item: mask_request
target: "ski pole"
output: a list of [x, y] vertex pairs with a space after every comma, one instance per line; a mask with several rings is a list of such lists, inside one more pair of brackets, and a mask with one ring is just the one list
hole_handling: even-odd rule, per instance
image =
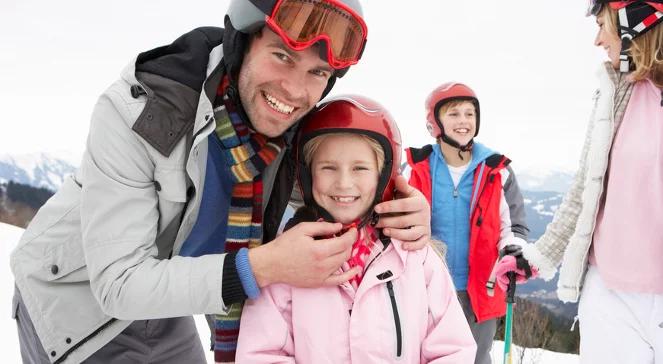
[[516, 277], [516, 272], [508, 272], [507, 275], [509, 279], [509, 284], [507, 290], [507, 294], [506, 301], [507, 305], [505, 321], [504, 346], [503, 364], [512, 364], [512, 356], [511, 352], [512, 334], [513, 310], [513, 304], [515, 301]]

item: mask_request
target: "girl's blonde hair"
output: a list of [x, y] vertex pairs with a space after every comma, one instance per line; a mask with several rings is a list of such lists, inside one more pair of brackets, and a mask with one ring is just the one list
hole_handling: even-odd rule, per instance
[[311, 166], [312, 159], [320, 146], [324, 141], [333, 136], [348, 136], [360, 138], [367, 143], [374, 152], [376, 159], [378, 170], [380, 173], [384, 164], [384, 158], [385, 160], [384, 152], [380, 144], [374, 139], [363, 134], [343, 132], [336, 133], [330, 133], [317, 136], [308, 141], [304, 146], [303, 151], [304, 160], [307, 166]]
[[[635, 66], [634, 72], [632, 70], [631, 76], [634, 81], [649, 79], [659, 88], [663, 87], [663, 27], [660, 23], [645, 33], [632, 40], [629, 52]], [[618, 32], [618, 13], [609, 6], [604, 6], [599, 16], [604, 16], [604, 21], [609, 27], [609, 31]]]

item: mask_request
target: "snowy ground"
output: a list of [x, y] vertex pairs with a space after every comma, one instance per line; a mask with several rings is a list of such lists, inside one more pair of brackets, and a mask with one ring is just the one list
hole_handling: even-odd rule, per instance
[[[566, 354], [548, 351], [536, 348], [525, 348], [524, 354], [522, 348], [515, 346], [517, 347], [512, 347], [512, 364], [575, 364], [579, 363], [579, 356], [572, 354]], [[502, 341], [494, 341], [491, 355], [494, 364], [502, 364], [503, 360], [503, 352], [504, 346]], [[522, 360], [521, 359], [521, 354], [523, 355]]]
[[[11, 317], [11, 303], [14, 287], [13, 278], [9, 266], [9, 254], [18, 241], [23, 230], [0, 222], [0, 339], [6, 349], [3, 353], [2, 363], [21, 363], [15, 323]], [[526, 349], [523, 362], [519, 359], [520, 348], [515, 348], [513, 359], [513, 364], [574, 364], [579, 362], [577, 355], [555, 353], [539, 349]], [[209, 347], [209, 330], [203, 316], [195, 316], [196, 322], [204, 349]], [[493, 363], [502, 363], [503, 342], [495, 341], [492, 352]], [[213, 363], [213, 353], [207, 352], [208, 363]]]
[[18, 241], [23, 230], [15, 226], [0, 223], [0, 340], [4, 343], [3, 362], [10, 363], [21, 363], [20, 357], [16, 327], [11, 315], [11, 307], [14, 287], [13, 278], [9, 265], [9, 254]]

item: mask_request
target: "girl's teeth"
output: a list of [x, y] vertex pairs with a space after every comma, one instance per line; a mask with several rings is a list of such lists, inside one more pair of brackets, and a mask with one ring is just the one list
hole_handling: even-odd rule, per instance
[[339, 202], [345, 203], [352, 202], [357, 198], [354, 197], [333, 197], [333, 199]]
[[268, 94], [264, 93], [264, 96], [270, 106], [277, 111], [285, 114], [289, 114], [293, 112], [294, 108], [293, 106], [285, 104], [281, 102], [274, 97]]

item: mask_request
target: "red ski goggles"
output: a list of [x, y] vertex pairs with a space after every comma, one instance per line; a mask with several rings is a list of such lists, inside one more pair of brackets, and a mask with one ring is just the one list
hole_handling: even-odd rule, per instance
[[367, 28], [362, 18], [352, 9], [346, 5], [336, 0], [279, 0], [275, 6], [271, 15], [266, 17], [266, 24], [283, 39], [286, 44], [294, 50], [299, 51], [304, 49], [321, 40], [326, 41], [328, 63], [335, 69], [340, 69], [348, 67], [357, 63], [361, 57], [366, 42]]

